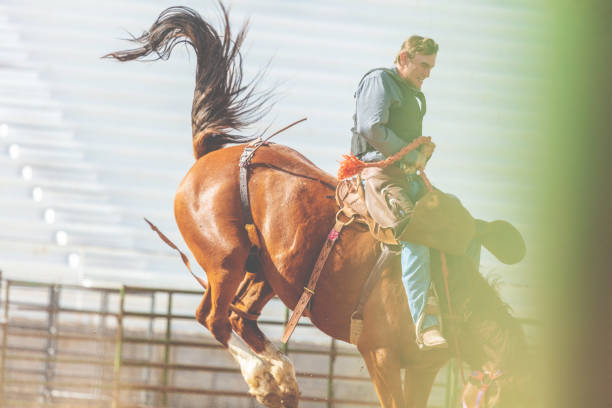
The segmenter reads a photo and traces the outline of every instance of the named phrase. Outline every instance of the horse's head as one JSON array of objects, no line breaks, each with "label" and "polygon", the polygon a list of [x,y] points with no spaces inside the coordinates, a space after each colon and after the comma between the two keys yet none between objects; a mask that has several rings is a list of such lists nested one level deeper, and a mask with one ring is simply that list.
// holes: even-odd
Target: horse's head
[{"label": "horse's head", "polygon": [[461,392],[462,408],[514,408],[531,407],[531,397],[532,387],[530,386],[532,377],[529,366],[533,361],[530,357],[523,333],[518,322],[512,319],[481,320],[478,317],[465,326],[470,328],[464,334],[464,341],[469,341],[462,349],[466,361],[474,370],[469,376]]},{"label": "horse's head", "polygon": [[473,371],[461,392],[462,408],[514,408],[527,407],[530,402],[525,389],[525,382],[515,376],[498,369],[492,371],[484,370]]},{"label": "horse's head", "polygon": [[463,387],[460,398],[463,408],[516,408],[532,406],[530,399],[533,390],[530,383],[533,359],[531,358],[521,322],[512,315],[510,307],[502,299],[497,289],[497,282],[493,279],[487,279],[479,273],[475,265],[471,265],[465,258],[449,258],[449,266],[454,266],[455,276],[451,276],[450,285],[453,290],[451,297],[455,309],[454,313],[461,359],[474,370]]}]

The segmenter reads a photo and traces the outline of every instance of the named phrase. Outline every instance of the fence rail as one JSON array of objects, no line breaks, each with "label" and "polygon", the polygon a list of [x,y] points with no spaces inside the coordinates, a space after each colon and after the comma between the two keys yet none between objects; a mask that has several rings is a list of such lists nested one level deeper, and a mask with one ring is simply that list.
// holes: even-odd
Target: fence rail
[{"label": "fence rail", "polygon": [[[200,296],[202,292],[125,286],[115,289],[9,280],[3,280],[2,343],[0,369],[0,403],[2,407],[51,406],[82,406],[122,408],[132,407],[203,406],[257,406],[242,379],[238,368],[214,339],[202,329],[196,333],[174,325],[195,324],[193,315],[186,314],[177,303],[195,305],[196,299],[187,301],[184,297]],[[328,345],[291,343],[280,347],[283,352],[300,361],[296,363],[298,379],[303,390],[300,400],[301,406],[316,407],[379,406],[360,355],[354,348],[331,339]],[[430,406],[451,406],[453,387],[445,387],[445,383],[453,384],[452,370],[448,369],[438,377],[434,389],[439,403]],[[282,329],[288,319],[288,311],[281,318],[261,318],[260,325]],[[299,327],[309,329],[312,324],[300,323]],[[202,349],[210,350],[206,353],[193,352]],[[203,355],[211,361],[200,361]]]}]

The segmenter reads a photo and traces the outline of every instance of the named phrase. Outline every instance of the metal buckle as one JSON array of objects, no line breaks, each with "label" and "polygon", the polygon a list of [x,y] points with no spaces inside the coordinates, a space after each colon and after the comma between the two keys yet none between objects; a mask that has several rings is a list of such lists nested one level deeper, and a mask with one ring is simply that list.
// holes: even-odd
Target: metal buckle
[{"label": "metal buckle", "polygon": [[239,167],[241,167],[245,168],[249,166],[252,158],[253,157],[252,153],[254,152],[255,148],[256,147],[248,147],[248,146],[244,148],[243,152],[240,157],[239,162]]}]

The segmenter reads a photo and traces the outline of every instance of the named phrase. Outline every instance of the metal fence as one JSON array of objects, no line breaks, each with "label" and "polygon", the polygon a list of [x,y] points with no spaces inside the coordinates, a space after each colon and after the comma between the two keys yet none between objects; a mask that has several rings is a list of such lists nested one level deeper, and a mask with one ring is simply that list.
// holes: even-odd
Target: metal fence
[{"label": "metal fence", "polygon": [[[3,284],[0,401],[3,407],[176,407],[254,407],[258,405],[248,393],[237,366],[209,333],[195,323],[192,310],[202,292],[124,286],[118,289],[90,288],[81,286],[6,280]],[[330,339],[327,344],[293,342],[280,348],[294,360],[301,389],[300,407],[342,407],[379,406],[362,360],[354,347]],[[429,406],[451,406],[453,387],[444,387],[446,382],[454,383],[451,368],[439,374]],[[289,315],[285,308],[280,316],[265,317],[259,321],[266,331],[282,331]],[[293,339],[300,339],[299,330],[314,330],[311,324],[301,323]]]}]

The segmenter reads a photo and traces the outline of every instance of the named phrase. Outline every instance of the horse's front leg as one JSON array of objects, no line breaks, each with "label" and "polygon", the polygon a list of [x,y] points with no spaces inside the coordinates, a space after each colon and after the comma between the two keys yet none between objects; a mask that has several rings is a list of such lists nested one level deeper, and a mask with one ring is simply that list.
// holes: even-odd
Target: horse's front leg
[{"label": "horse's front leg", "polygon": [[404,393],[407,403],[407,408],[426,408],[428,399],[436,376],[439,370],[438,367],[432,368],[418,368],[410,367],[406,369],[404,387]]},{"label": "horse's front leg", "polygon": [[366,364],[381,404],[381,408],[405,408],[406,404],[403,393],[402,388],[400,361],[399,356],[389,348],[385,347],[371,350],[360,350],[363,358]]}]

